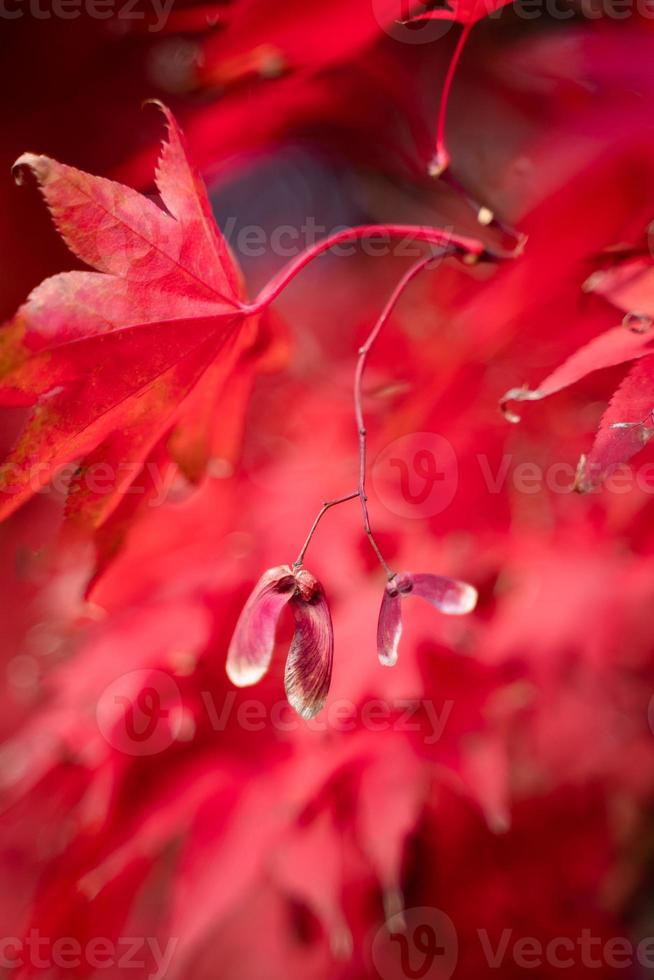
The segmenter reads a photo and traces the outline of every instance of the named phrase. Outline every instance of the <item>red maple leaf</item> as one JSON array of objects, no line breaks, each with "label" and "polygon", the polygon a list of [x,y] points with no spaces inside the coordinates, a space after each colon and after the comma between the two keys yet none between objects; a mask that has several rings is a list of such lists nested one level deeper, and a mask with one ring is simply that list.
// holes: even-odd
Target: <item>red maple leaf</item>
[{"label": "red maple leaf", "polygon": [[205,187],[187,158],[182,134],[171,114],[162,106],[168,125],[168,140],[164,144],[155,178],[164,208],[122,184],[90,175],[41,155],[23,154],[14,167],[19,180],[27,167],[34,173],[60,234],[76,256],[97,271],[66,272],[48,279],[33,291],[1,336],[0,403],[32,406],[22,433],[0,472],[0,517],[5,517],[48,482],[64,464],[81,460],[68,490],[68,510],[98,526],[109,516],[155,446],[184,417],[188,399],[202,400],[199,388],[208,387],[215,396],[235,359],[251,339],[257,319],[246,314],[241,298],[240,273],[213,219]]},{"label": "red maple leaf", "polygon": [[583,492],[590,491],[621,464],[629,460],[645,446],[654,433],[654,356],[650,355],[636,362],[614,394],[603,416],[590,453],[582,460],[577,478],[577,488]]},{"label": "red maple leaf", "polygon": [[616,467],[632,458],[649,440],[653,434],[654,386],[654,358],[653,353],[651,281],[653,268],[650,261],[638,258],[628,260],[615,268],[594,273],[586,283],[586,291],[599,293],[625,312],[622,324],[599,335],[576,351],[534,390],[527,387],[510,389],[502,398],[501,405],[509,421],[517,422],[521,418],[506,406],[512,401],[536,401],[556,393],[578,382],[591,372],[633,361],[637,361],[614,394],[602,419],[589,455],[581,457],[575,487],[581,492],[588,492],[597,487]]}]

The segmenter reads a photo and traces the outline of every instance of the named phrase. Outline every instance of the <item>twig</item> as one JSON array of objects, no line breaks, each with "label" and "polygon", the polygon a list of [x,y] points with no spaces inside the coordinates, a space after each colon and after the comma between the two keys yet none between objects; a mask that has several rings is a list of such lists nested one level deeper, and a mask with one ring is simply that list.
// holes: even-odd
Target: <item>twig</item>
[{"label": "twig", "polygon": [[327,510],[336,505],[355,498],[359,496],[358,490],[346,495],[323,503],[322,507],[314,521],[298,556],[293,565],[295,569],[299,568],[302,564],[306,552],[319,523]]},{"label": "twig", "polygon": [[359,475],[358,494],[361,504],[364,530],[379,561],[390,580],[395,574],[384,559],[371,531],[367,502],[366,485],[367,432],[362,407],[362,382],[368,354],[404,291],[412,280],[435,258],[443,256],[454,249],[440,249],[439,256],[432,254],[420,260],[408,269],[398,282],[367,339],[359,349],[359,356],[355,372],[354,387],[354,409],[359,441]]},{"label": "twig", "polygon": [[436,130],[435,147],[436,152],[429,169],[430,175],[436,177],[444,173],[449,166],[450,158],[446,145],[445,132],[448,102],[453,81],[460,58],[474,23],[467,23],[463,27],[448,66],[441,94]]},{"label": "twig", "polygon": [[456,251],[455,246],[447,245],[423,257],[406,271],[395,287],[367,339],[359,349],[354,379],[354,405],[359,444],[359,477],[357,490],[344,496],[324,502],[311,527],[293,567],[297,570],[302,564],[308,547],[323,516],[331,507],[359,497],[361,504],[364,530],[377,557],[389,580],[395,575],[383,557],[371,530],[366,495],[366,471],[367,437],[362,405],[362,385],[367,356],[405,289],[414,278],[433,261]]},{"label": "twig", "polygon": [[275,299],[300,271],[316,257],[334,246],[367,238],[390,236],[397,238],[403,238],[416,242],[420,241],[461,252],[465,256],[470,256],[474,259],[481,258],[486,255],[498,259],[511,257],[509,253],[491,253],[482,242],[431,226],[391,225],[363,225],[341,230],[330,235],[306,249],[298,256],[290,261],[261,291],[252,304],[242,305],[242,311],[248,314],[255,314],[262,311]]}]

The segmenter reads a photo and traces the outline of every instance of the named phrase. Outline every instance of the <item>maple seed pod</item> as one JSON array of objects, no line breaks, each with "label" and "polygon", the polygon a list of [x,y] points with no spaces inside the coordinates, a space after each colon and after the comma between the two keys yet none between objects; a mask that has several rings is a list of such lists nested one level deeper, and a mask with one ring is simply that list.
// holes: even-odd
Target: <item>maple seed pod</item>
[{"label": "maple seed pod", "polygon": [[289,603],[295,620],[295,631],[286,662],[285,675],[285,691],[290,704],[302,716],[310,720],[323,706],[330,686],[333,657],[333,629],[329,610],[321,583],[306,570],[283,565],[268,569],[260,578],[242,610],[229,647],[226,665],[227,676],[236,686],[243,687],[257,683],[269,669],[275,643],[276,626],[283,608]]},{"label": "maple seed pod", "polygon": [[448,615],[464,615],[473,610],[477,601],[477,593],[474,587],[466,583],[437,575],[421,573],[401,572],[393,576],[386,585],[379,615],[377,635],[378,655],[383,666],[393,666],[397,661],[397,653],[402,630],[401,601],[409,595],[414,595],[423,598],[436,607],[439,611]]}]

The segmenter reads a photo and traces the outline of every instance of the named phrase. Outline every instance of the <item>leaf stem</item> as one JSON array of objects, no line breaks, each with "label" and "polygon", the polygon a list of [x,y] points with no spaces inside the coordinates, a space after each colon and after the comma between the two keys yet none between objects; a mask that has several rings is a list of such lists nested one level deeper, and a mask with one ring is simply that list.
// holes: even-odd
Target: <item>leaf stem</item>
[{"label": "leaf stem", "polygon": [[[448,104],[454,78],[462,53],[475,22],[464,24],[448,66],[441,93],[435,137],[435,153],[428,166],[430,176],[440,178],[452,188],[454,192],[461,196],[475,213],[480,225],[495,228],[513,240],[513,247],[510,253],[511,257],[519,257],[526,243],[526,236],[497,217],[492,209],[474,199],[452,173],[450,166],[451,160],[448,150],[445,131],[446,127]],[[502,253],[496,253],[497,258],[504,257]]]},{"label": "leaf stem", "polygon": [[413,279],[434,260],[455,252],[455,246],[449,245],[441,248],[437,254],[432,253],[424,256],[410,267],[399,280],[384,307],[374,326],[363,345],[359,348],[353,387],[354,408],[359,444],[359,474],[357,490],[346,495],[324,502],[311,527],[293,567],[297,570],[303,563],[304,557],[317,528],[325,513],[334,506],[356,498],[360,498],[364,530],[377,557],[389,580],[396,574],[385,560],[371,530],[367,501],[366,486],[367,433],[362,406],[362,384],[367,358],[370,351],[404,291]]},{"label": "leaf stem", "polygon": [[455,250],[451,247],[441,249],[439,256],[429,255],[422,258],[408,269],[397,283],[366,341],[359,349],[354,381],[354,409],[359,442],[359,473],[358,494],[361,504],[364,530],[377,557],[389,580],[396,574],[385,560],[378,546],[371,529],[367,503],[366,484],[367,433],[362,406],[362,384],[367,358],[370,351],[404,291],[412,280],[435,259]]},{"label": "leaf stem", "polygon": [[[243,311],[249,314],[259,313],[275,299],[300,271],[316,257],[334,246],[367,238],[388,236],[429,243],[439,246],[444,246],[471,256],[478,258],[487,252],[486,246],[479,240],[457,235],[450,231],[428,226],[388,224],[355,226],[334,233],[307,248],[298,256],[292,260],[274,276],[260,292],[252,304],[242,306]],[[498,254],[496,258],[506,257]]]},{"label": "leaf stem", "polygon": [[448,102],[454,77],[464,48],[474,23],[464,24],[448,66],[441,94],[436,130],[435,147],[435,155],[429,167],[430,175],[436,177],[444,173],[449,168],[450,158],[446,144],[445,132]]},{"label": "leaf stem", "polygon": [[324,502],[310,529],[306,539],[297,558],[293,564],[293,568],[297,569],[302,565],[305,554],[316,530],[322,518],[328,509],[336,505],[351,500],[360,495],[358,490],[347,495],[328,501]]}]

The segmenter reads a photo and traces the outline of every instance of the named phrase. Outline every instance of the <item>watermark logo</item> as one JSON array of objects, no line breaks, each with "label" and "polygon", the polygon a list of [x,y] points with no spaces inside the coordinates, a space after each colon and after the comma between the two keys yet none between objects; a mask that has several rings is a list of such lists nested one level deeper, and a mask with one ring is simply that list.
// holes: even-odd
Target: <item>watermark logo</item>
[{"label": "watermark logo", "polygon": [[[467,946],[479,954],[481,962],[500,977],[508,969],[513,973],[516,969],[532,975],[534,970],[545,969],[622,970],[635,967],[650,972],[654,967],[654,938],[647,935],[636,941],[623,936],[604,936],[595,934],[590,927],[581,928],[578,934],[546,936],[524,935],[508,926],[499,931],[479,927],[467,935]],[[456,928],[447,914],[437,908],[421,907],[407,910],[389,918],[374,936],[371,949],[373,963],[381,980],[450,980],[456,969],[458,957],[458,940]]]},{"label": "watermark logo", "polygon": [[162,980],[169,975],[172,959],[179,940],[175,937],[162,941],[154,937],[122,936],[116,939],[99,936],[91,937],[84,943],[74,936],[48,937],[34,927],[23,939],[16,936],[0,937],[0,967],[3,976],[16,973],[33,975],[37,972],[47,971],[47,976],[57,975],[80,976],[96,975],[96,971],[111,970],[111,975],[126,975],[131,970],[138,971],[138,976],[150,980]]},{"label": "watermark logo", "polygon": [[[436,6],[433,2],[417,0],[372,0],[372,7],[375,18],[384,32],[396,41],[409,44],[420,44],[431,43],[440,39],[450,32],[455,21],[451,18],[439,19],[420,19],[422,15],[427,13]],[[444,7],[444,13],[448,13],[448,8]]]},{"label": "watermark logo", "polygon": [[[429,432],[414,432],[397,439],[380,452],[371,467],[371,480],[380,501],[398,516],[413,518],[429,517],[445,510],[455,497],[459,486],[457,457],[450,442],[440,434]],[[114,467],[104,462],[97,462],[81,469],[77,463],[65,464],[52,476],[44,463],[37,463],[25,470],[18,463],[7,462],[3,467],[0,498],[28,486],[33,494],[67,494],[72,481],[93,494],[107,495],[119,487],[121,494],[145,496],[145,506],[155,508],[184,497],[188,489],[184,481],[170,468],[148,460],[143,468],[127,463]],[[472,466],[472,478],[476,474],[484,491],[493,495],[511,493],[527,496],[542,494],[571,494],[577,490],[579,479],[579,465],[577,461],[554,460],[546,464],[505,453],[500,456],[476,453],[463,455],[464,463]],[[649,461],[638,465],[618,464],[606,470],[587,464],[584,471],[589,485],[584,487],[584,493],[625,495],[635,491],[654,496],[654,462]],[[227,459],[215,458],[208,465],[213,479],[229,479],[235,471]],[[629,427],[642,433],[643,446],[653,431],[650,417],[641,424],[623,423],[622,428]],[[640,318],[645,314],[631,314]]]},{"label": "watermark logo", "polygon": [[171,12],[174,0],[146,0],[144,5],[137,0],[0,0],[0,20],[14,20],[29,18],[39,21],[58,20],[70,21],[83,17],[102,21],[114,19],[128,26],[133,24],[146,25],[149,32],[158,32],[164,29]]},{"label": "watermark logo", "polygon": [[436,908],[416,907],[397,914],[388,919],[376,934],[372,944],[372,957],[375,968],[382,980],[397,980],[403,976],[407,980],[449,980],[455,970],[458,958],[458,940],[455,926],[447,914]]},{"label": "watermark logo", "polygon": [[450,442],[441,435],[427,432],[419,432],[406,435],[392,442],[376,457],[371,472],[373,487],[381,502],[393,513],[400,517],[419,519],[434,516],[444,511],[452,501],[458,488],[458,464],[456,454]]},{"label": "watermark logo", "polygon": [[179,736],[183,721],[182,703],[178,687],[171,675],[159,670],[138,669],[127,673],[116,679],[104,690],[97,703],[96,712],[97,723],[101,733],[110,745],[117,750],[133,756],[152,755],[166,750]]},{"label": "watermark logo", "polygon": [[[233,727],[249,733],[274,732],[281,739],[287,739],[299,732],[345,734],[361,729],[374,733],[391,731],[409,734],[429,747],[442,738],[454,707],[452,699],[439,705],[428,699],[395,698],[391,700],[372,698],[359,703],[346,699],[329,700],[323,711],[311,719],[300,718],[285,698],[269,703],[255,698],[243,698],[235,691],[228,691],[222,699],[216,701],[210,691],[204,690],[199,693],[204,715],[203,723],[215,732],[223,732]],[[173,679],[162,671],[135,670],[108,685],[98,702],[97,721],[102,735],[113,748],[131,755],[152,755],[165,750],[176,740],[187,740],[189,736],[188,718],[182,706],[178,689]]]}]

